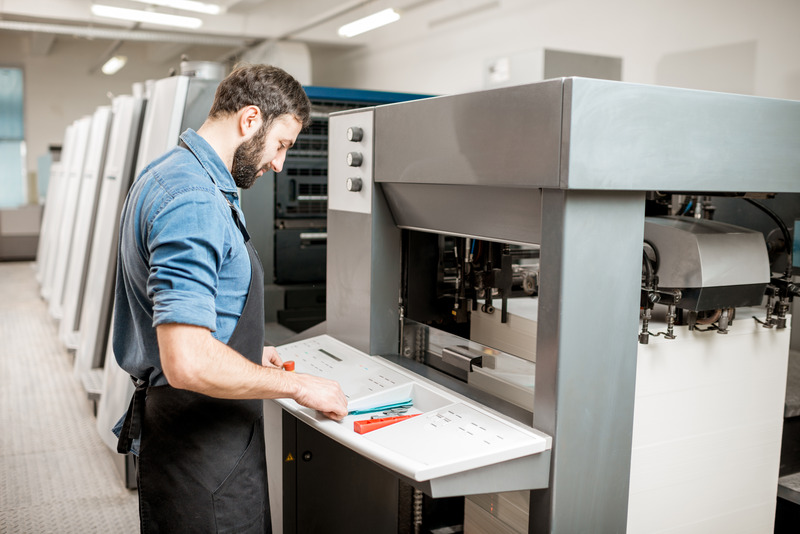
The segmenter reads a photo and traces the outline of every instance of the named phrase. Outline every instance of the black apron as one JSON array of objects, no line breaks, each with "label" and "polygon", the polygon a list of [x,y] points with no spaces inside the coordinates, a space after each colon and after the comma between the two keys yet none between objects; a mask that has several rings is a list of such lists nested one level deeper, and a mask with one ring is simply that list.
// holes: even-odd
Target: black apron
[{"label": "black apron", "polygon": [[[141,435],[137,476],[142,533],[210,532],[247,534],[271,532],[263,420],[263,401],[218,399],[167,385],[151,387],[141,383],[134,394],[122,432],[118,450],[128,453],[133,438]],[[251,278],[245,306],[227,345],[261,366],[264,343],[263,268],[235,209],[231,206],[233,216],[245,239],[251,266]]]}]

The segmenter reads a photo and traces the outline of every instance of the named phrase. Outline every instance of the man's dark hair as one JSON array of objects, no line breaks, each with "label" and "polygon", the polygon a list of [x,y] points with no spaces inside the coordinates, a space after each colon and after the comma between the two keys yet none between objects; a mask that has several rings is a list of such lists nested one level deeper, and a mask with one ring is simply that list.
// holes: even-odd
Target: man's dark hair
[{"label": "man's dark hair", "polygon": [[293,115],[305,128],[311,123],[310,114],[311,104],[300,83],[285,71],[277,67],[260,64],[237,66],[218,86],[209,116],[212,119],[235,113],[247,106],[254,105],[260,109],[264,117],[264,126],[269,127],[276,118],[285,114]]}]

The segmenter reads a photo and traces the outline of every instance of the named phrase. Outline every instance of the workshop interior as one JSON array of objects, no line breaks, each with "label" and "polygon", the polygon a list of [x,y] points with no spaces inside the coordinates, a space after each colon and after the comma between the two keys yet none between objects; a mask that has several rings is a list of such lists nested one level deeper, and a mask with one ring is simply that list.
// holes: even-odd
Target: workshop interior
[{"label": "workshop interior", "polygon": [[[135,455],[119,453],[112,429],[129,405],[135,384],[116,362],[111,344],[120,214],[128,191],[146,164],[177,145],[181,132],[204,124],[220,81],[240,62],[275,64],[299,79],[311,103],[311,124],[301,131],[280,172],[268,171],[251,188],[238,191],[249,234],[264,268],[265,339],[295,371],[337,380],[348,398],[348,415],[337,423],[289,399],[264,400],[264,431],[273,533],[502,534],[600,532],[797,533],[800,523],[800,335],[791,328],[800,285],[800,66],[797,55],[800,6],[774,0],[747,7],[716,0],[647,6],[627,0],[602,8],[589,1],[470,0],[324,1],[221,0],[201,14],[166,2],[124,0],[6,1],[0,1],[0,257],[5,342],[0,393],[0,532],[137,532],[139,527]],[[192,19],[179,29],[124,12]],[[389,10],[389,18],[366,29],[352,26]]]}]

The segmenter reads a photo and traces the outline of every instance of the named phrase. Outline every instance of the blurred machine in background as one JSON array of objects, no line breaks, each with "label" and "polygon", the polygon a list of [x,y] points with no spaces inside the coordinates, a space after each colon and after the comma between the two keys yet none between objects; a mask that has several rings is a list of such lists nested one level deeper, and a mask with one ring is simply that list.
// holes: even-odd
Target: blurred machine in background
[{"label": "blurred machine in background", "polygon": [[310,86],[304,88],[312,104],[312,125],[301,132],[294,146],[288,153],[281,173],[267,172],[249,190],[243,191],[241,201],[250,234],[265,270],[265,316],[268,342],[277,343],[325,320],[325,283],[327,239],[328,177],[328,118],[330,113],[343,110],[418,99],[425,95]]},{"label": "blurred machine in background", "polygon": [[125,196],[136,175],[151,161],[176,145],[180,134],[187,128],[198,129],[207,116],[218,84],[226,74],[224,65],[212,62],[182,61],[179,74],[162,79],[134,85],[132,94],[115,97],[110,106],[100,106],[94,116],[78,120],[65,131],[63,162],[51,178],[37,260],[37,275],[42,285],[42,295],[50,304],[51,315],[60,320],[61,339],[67,348],[75,351],[74,374],[79,378],[96,409],[98,431],[117,459],[120,473],[128,487],[136,487],[132,457],[116,455],[116,438],[110,430],[127,408],[133,388],[128,375],[119,368],[110,347],[110,335],[116,261],[119,216]]}]

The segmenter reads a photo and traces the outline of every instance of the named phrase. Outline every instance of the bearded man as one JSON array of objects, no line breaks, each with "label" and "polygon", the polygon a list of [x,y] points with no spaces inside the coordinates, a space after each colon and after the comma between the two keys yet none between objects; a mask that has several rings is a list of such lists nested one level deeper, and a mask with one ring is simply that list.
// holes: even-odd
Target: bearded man
[{"label": "bearded man", "polygon": [[249,188],[266,170],[281,171],[287,151],[310,120],[310,103],[301,85],[282,69],[265,65],[239,66],[219,84],[209,116],[200,129],[183,132],[179,145],[146,166],[128,193],[121,217],[112,347],[119,365],[134,378],[137,388],[127,412],[115,429],[120,437],[118,451],[136,453],[141,532],[271,532],[261,399],[290,398],[337,421],[346,415],[346,399],[338,383],[309,375],[281,371],[282,361],[274,347],[264,347],[263,271],[249,238],[236,187]]}]

